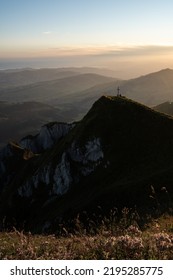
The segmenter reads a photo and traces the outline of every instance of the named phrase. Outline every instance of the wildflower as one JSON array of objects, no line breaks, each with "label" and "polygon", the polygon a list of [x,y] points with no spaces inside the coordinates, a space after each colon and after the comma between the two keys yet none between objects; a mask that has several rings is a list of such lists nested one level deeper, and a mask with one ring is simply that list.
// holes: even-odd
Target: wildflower
[{"label": "wildflower", "polygon": [[155,241],[157,249],[161,251],[173,248],[173,237],[172,237],[168,234],[164,232],[162,232],[160,233],[154,234],[153,237]]},{"label": "wildflower", "polygon": [[117,239],[118,246],[119,245],[120,245],[126,249],[132,250],[136,250],[136,249],[138,250],[143,248],[144,247],[143,245],[142,238],[138,237],[132,237],[127,234],[128,235],[123,236],[119,236]]},{"label": "wildflower", "polygon": [[137,226],[133,225],[132,225],[128,227],[127,232],[129,234],[135,236],[141,236],[142,233]]}]

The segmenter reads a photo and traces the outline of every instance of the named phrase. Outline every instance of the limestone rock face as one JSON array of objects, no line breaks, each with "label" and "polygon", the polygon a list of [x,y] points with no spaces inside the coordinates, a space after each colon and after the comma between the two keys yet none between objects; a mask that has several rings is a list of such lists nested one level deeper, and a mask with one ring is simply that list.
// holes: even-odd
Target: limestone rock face
[{"label": "limestone rock face", "polygon": [[41,128],[40,133],[35,136],[28,136],[22,139],[19,144],[23,148],[28,149],[35,153],[39,153],[42,152],[42,151],[52,147],[57,141],[63,137],[68,134],[68,133],[75,125],[76,124],[60,123],[54,123],[46,125],[45,125]]},{"label": "limestone rock face", "polygon": [[[63,152],[62,156],[57,160],[56,166],[50,163],[41,168],[21,186],[18,190],[18,194],[22,197],[30,197],[33,195],[34,191],[40,184],[44,184],[47,188],[49,195],[62,195],[66,193],[70,188],[73,183],[79,182],[81,178],[88,175],[92,173],[98,165],[103,161],[104,155],[102,148],[100,139],[96,138],[88,141],[81,147],[76,143],[73,142],[67,151]],[[75,173],[73,170],[74,165],[78,165],[78,169]]]}]

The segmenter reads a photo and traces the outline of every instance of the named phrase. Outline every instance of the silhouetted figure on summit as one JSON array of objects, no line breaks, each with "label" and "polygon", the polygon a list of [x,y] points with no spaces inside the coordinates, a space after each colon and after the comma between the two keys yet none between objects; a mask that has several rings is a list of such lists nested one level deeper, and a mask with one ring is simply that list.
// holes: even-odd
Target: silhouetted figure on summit
[{"label": "silhouetted figure on summit", "polygon": [[120,87],[118,85],[117,90],[117,97],[121,97],[120,91]]}]

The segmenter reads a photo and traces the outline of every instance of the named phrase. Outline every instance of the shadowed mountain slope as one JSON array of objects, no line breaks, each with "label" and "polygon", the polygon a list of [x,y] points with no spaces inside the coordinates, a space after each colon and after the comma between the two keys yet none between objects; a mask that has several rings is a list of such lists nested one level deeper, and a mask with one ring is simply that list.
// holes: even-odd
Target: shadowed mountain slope
[{"label": "shadowed mountain slope", "polygon": [[2,147],[10,141],[15,140],[19,141],[20,139],[28,134],[33,134],[38,132],[41,126],[48,122],[57,120],[62,121],[68,121],[68,115],[67,120],[60,110],[56,109],[52,106],[38,102],[34,102],[14,103],[0,102],[0,147]]},{"label": "shadowed mountain slope", "polygon": [[173,197],[173,119],[126,98],[120,97],[103,96],[95,103],[85,117],[50,147],[41,154],[34,155],[32,150],[26,161],[26,148],[20,146],[7,148],[1,155],[1,192],[1,206],[0,210],[1,218],[5,217],[10,224],[14,219],[18,225],[25,223],[27,229],[35,231],[55,230],[61,222],[73,217],[78,213],[82,213],[85,209],[89,213],[96,213],[99,205],[105,212],[114,207],[120,208],[125,207],[136,208],[144,213],[151,213],[156,210],[165,211],[172,205]]}]

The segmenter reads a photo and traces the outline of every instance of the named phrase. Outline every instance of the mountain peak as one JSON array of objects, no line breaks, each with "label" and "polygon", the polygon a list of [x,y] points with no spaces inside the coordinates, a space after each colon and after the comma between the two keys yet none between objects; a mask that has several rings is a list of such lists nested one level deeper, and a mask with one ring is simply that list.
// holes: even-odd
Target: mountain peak
[{"label": "mountain peak", "polygon": [[108,95],[104,95],[100,97],[93,105],[94,109],[96,107],[107,105],[105,106],[115,106],[123,104],[127,102],[127,103],[129,102],[133,102],[133,101],[129,99],[124,96],[118,96]]},{"label": "mountain peak", "polygon": [[124,96],[111,96],[103,95],[95,102],[90,110],[86,116],[91,113],[95,111],[96,112],[103,118],[106,118],[111,115],[115,118],[116,121],[115,115],[120,114],[119,117],[119,119],[122,114],[126,114],[129,109],[133,115],[133,109],[135,113],[135,108],[138,108],[138,111],[141,107],[142,108],[148,111],[149,109],[149,111],[152,110],[148,107],[130,99]]},{"label": "mountain peak", "polygon": [[[72,218],[78,213],[85,211],[94,213],[99,205],[105,212],[111,208],[134,207],[144,212],[154,208],[149,186],[154,186],[158,201],[164,205],[164,199],[161,189],[165,186],[171,199],[173,195],[172,185],[173,179],[172,171],[173,161],[173,119],[123,96],[101,96],[94,104],[86,116],[66,133],[52,146],[45,149],[42,154],[23,160],[6,152],[1,161],[1,183],[3,190],[0,200],[0,217],[2,221],[5,215],[10,221],[15,219],[19,224],[26,220],[29,230],[45,231],[45,224],[50,224],[50,228],[58,225],[59,221]],[[48,129],[51,135],[53,127],[43,127]],[[41,143],[37,140],[36,144]]]},{"label": "mountain peak", "polygon": [[172,72],[173,70],[169,68],[165,68],[159,71],[160,72]]}]

